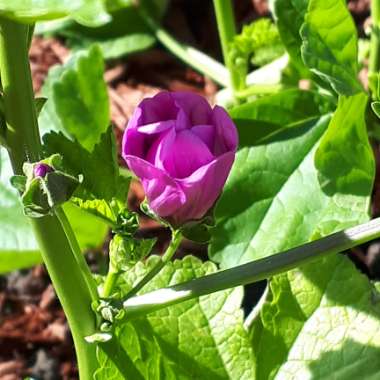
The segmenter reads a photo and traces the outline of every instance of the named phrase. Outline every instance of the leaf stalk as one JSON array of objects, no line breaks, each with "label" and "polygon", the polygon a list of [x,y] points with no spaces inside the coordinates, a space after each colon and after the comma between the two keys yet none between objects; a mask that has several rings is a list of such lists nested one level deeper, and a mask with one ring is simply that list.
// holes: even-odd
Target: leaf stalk
[{"label": "leaf stalk", "polygon": [[380,237],[380,217],[369,222],[344,230],[295,248],[258,260],[229,269],[223,270],[203,277],[127,299],[123,303],[126,318],[135,318],[187,300],[230,288],[260,281],[319,259],[327,255],[339,253],[369,241]]}]

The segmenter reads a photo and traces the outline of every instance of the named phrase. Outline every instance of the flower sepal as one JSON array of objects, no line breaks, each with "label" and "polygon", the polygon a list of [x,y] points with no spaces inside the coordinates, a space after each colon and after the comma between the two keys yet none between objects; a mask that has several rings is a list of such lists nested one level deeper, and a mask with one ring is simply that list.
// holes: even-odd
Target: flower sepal
[{"label": "flower sepal", "polygon": [[209,242],[211,238],[211,231],[215,226],[215,222],[213,210],[212,208],[202,219],[190,221],[183,225],[180,230],[185,238],[198,243],[205,244]]},{"label": "flower sepal", "polygon": [[48,158],[36,163],[24,163],[23,168],[25,176],[15,176],[11,178],[11,184],[22,194],[21,199],[23,206],[24,214],[30,217],[37,218],[53,214],[53,208],[61,205],[70,199],[77,188],[83,180],[82,176],[75,177],[65,172],[61,169],[61,164],[62,160],[60,155],[56,154]]},{"label": "flower sepal", "polygon": [[215,225],[214,211],[214,207],[211,208],[204,217],[198,220],[191,220],[187,222],[180,226],[171,225],[168,220],[165,220],[159,217],[149,206],[147,199],[146,199],[140,204],[140,209],[149,217],[168,227],[172,230],[180,230],[184,237],[189,240],[202,244],[208,243],[211,238],[211,231]]}]

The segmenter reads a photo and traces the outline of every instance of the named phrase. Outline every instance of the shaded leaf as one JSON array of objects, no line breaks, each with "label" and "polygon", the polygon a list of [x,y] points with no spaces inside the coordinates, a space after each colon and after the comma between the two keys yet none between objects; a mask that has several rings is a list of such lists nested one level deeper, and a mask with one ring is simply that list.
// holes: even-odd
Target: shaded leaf
[{"label": "shaded leaf", "polygon": [[233,119],[238,129],[239,135],[239,143],[241,147],[254,145],[259,142],[264,138],[284,127],[308,119],[322,115],[330,110],[331,104],[327,99],[314,92],[295,89],[289,89],[278,93],[260,98],[252,102],[249,102],[235,107],[229,111],[230,115]]},{"label": "shaded leaf", "polygon": [[[333,378],[337,380],[356,379],[376,379],[380,372],[380,364],[377,358],[380,352],[380,312],[379,295],[364,275],[358,272],[349,259],[340,255],[335,255],[275,277],[271,282],[270,292],[260,314],[251,327],[251,333],[257,364],[256,380],[277,379],[321,380]],[[268,347],[271,347],[271,355],[266,355]]]},{"label": "shaded leaf", "polygon": [[368,100],[366,94],[362,93],[352,97],[340,97],[338,107],[334,114],[327,131],[322,139],[315,156],[315,165],[319,173],[319,179],[322,188],[327,194],[341,193],[368,196],[368,189],[372,188],[375,170],[375,166],[372,149],[369,143],[364,117]]}]

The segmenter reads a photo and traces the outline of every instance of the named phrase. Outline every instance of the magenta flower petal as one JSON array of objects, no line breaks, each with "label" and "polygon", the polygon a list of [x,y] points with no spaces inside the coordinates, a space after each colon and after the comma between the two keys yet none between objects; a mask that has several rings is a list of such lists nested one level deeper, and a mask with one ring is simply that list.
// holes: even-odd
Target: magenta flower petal
[{"label": "magenta flower petal", "polygon": [[181,188],[178,184],[163,171],[157,168],[148,162],[137,157],[127,155],[124,157],[129,167],[141,180],[150,206],[154,212],[161,217],[165,217],[175,212],[185,201],[185,197]]},{"label": "magenta flower petal", "polygon": [[127,128],[123,136],[122,147],[122,154],[124,158],[128,155],[144,158],[146,153],[145,147],[146,137],[144,134],[138,132],[137,129],[127,127]]},{"label": "magenta flower petal", "polygon": [[164,160],[164,167],[171,176],[175,178],[183,178],[187,177],[202,166],[207,164],[212,161],[214,157],[205,143],[189,130],[184,130],[177,133],[174,142]]},{"label": "magenta flower petal", "polygon": [[188,116],[183,109],[180,109],[177,116],[176,123],[175,127],[177,131],[179,131],[192,128],[191,127],[191,124]]},{"label": "magenta flower petal", "polygon": [[167,220],[176,228],[190,221],[201,219],[212,208],[220,194],[232,166],[238,142],[237,131],[228,114],[220,107],[211,108],[205,99],[196,94],[181,92],[175,93],[163,92],[149,99],[145,99],[137,108],[128,125],[123,138],[123,156],[129,167],[141,180],[150,206],[157,215]]},{"label": "magenta flower petal", "polygon": [[216,105],[213,110],[213,120],[216,127],[215,153],[216,154],[221,154],[233,150],[235,151],[237,149],[238,141],[238,136],[236,128],[230,117],[224,109]]},{"label": "magenta flower petal", "polygon": [[202,97],[196,94],[187,92],[173,92],[172,96],[175,101],[175,104],[186,113],[192,125],[205,124],[209,124],[211,120],[212,116],[212,111],[211,107],[206,100]]},{"label": "magenta flower petal", "polygon": [[136,128],[138,132],[148,134],[153,134],[160,133],[171,128],[175,127],[175,120],[167,120],[165,121],[161,121],[153,123],[143,125],[139,126]]},{"label": "magenta flower petal", "polygon": [[147,155],[146,160],[151,163],[156,167],[165,171],[166,170],[164,165],[166,159],[170,154],[173,148],[174,142],[175,144],[176,134],[174,127],[173,129],[169,130],[165,133],[162,133],[160,137],[157,138],[149,149]]},{"label": "magenta flower petal", "polygon": [[176,223],[180,224],[185,220],[196,220],[202,218],[214,204],[219,196],[222,189],[225,183],[234,161],[234,152],[228,152],[223,155],[218,157],[207,165],[200,168],[189,177],[181,180],[177,180],[177,182],[181,187],[186,197],[186,200],[183,207],[180,208],[173,216]]},{"label": "magenta flower petal", "polygon": [[47,164],[41,163],[37,163],[34,167],[33,172],[34,176],[44,178],[49,172],[53,172],[54,170],[52,167]]},{"label": "magenta flower petal", "polygon": [[197,136],[207,145],[209,149],[212,153],[214,152],[215,132],[215,127],[212,125],[197,125],[191,128],[191,132],[195,134]]},{"label": "magenta flower petal", "polygon": [[141,111],[141,117],[139,120],[139,125],[153,123],[161,121],[168,120],[176,119],[178,108],[169,92],[161,92],[151,98],[148,98],[143,100],[138,107]]}]

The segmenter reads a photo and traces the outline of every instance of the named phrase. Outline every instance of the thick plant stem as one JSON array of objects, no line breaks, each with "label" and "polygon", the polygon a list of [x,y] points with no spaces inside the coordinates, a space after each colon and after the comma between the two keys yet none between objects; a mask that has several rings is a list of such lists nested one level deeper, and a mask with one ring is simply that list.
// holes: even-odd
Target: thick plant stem
[{"label": "thick plant stem", "polygon": [[167,49],[184,62],[196,70],[209,77],[220,85],[226,87],[229,85],[228,72],[224,66],[207,55],[186,44],[180,43],[176,40],[168,33],[152,18],[144,7],[140,4],[137,9],[145,22],[155,35],[158,41],[162,43]]},{"label": "thick plant stem", "polygon": [[372,26],[370,46],[369,74],[374,74],[380,70],[380,0],[371,0],[371,8]]},{"label": "thick plant stem", "polygon": [[[5,117],[7,128],[5,137],[9,154],[15,174],[22,174],[23,163],[27,161],[34,162],[41,159],[41,149],[28,56],[29,27],[4,18],[0,18],[0,72],[3,90]],[[65,233],[59,221],[56,216],[48,216],[37,219],[31,219],[31,223],[38,241],[44,261],[69,323],[75,344],[80,375],[83,380],[91,379],[97,366],[95,347],[85,342],[84,337],[95,332],[95,317],[91,309],[91,295],[84,277],[78,266]]]},{"label": "thick plant stem", "polygon": [[146,314],[186,300],[230,288],[251,283],[269,278],[275,275],[298,267],[330,254],[335,254],[380,237],[380,217],[369,222],[331,235],[326,237],[286,251],[258,260],[183,283],[127,299],[123,304],[126,318],[138,317]]},{"label": "thick plant stem", "polygon": [[134,295],[139,291],[156,276],[171,259],[173,256],[182,240],[183,236],[179,230],[172,231],[172,239],[170,244],[159,262],[136,284],[126,296],[126,298],[132,297]]},{"label": "thick plant stem", "polygon": [[241,81],[239,75],[236,71],[234,67],[233,62],[229,53],[229,49],[230,45],[233,40],[236,33],[236,29],[233,9],[231,0],[213,0],[215,13],[218,29],[222,50],[225,65],[226,65],[230,73],[230,84],[232,89],[234,93],[239,90],[241,90]]}]

